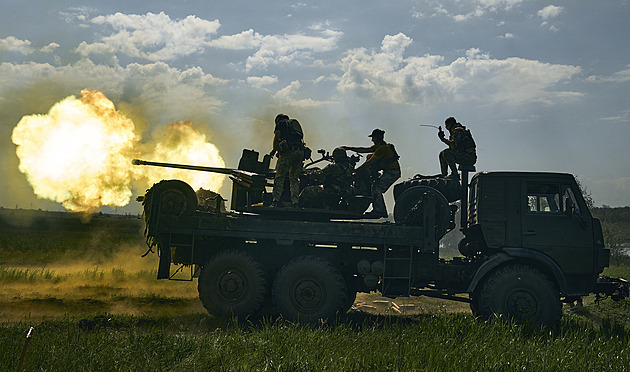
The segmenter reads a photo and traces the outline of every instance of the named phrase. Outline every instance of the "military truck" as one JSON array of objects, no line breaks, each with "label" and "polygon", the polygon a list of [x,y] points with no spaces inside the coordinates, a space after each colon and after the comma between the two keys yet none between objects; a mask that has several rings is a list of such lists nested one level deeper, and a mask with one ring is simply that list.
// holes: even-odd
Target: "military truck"
[{"label": "military truck", "polygon": [[[336,317],[350,309],[358,292],[379,292],[385,297],[427,296],[469,303],[473,314],[486,320],[496,315],[521,322],[531,319],[547,327],[559,327],[563,302],[573,302],[592,293],[617,300],[628,297],[628,281],[599,275],[609,263],[610,251],[605,247],[600,221],[591,216],[574,176],[563,173],[524,172],[478,172],[469,180],[469,172],[475,172],[474,167],[460,167],[460,180],[418,176],[394,186],[394,220],[362,220],[360,211],[366,203],[364,195],[351,195],[360,201],[341,203],[347,205],[361,205],[357,210],[337,209],[315,210],[288,208],[267,208],[264,203],[273,174],[267,155],[259,162],[257,151],[244,150],[238,169],[220,169],[138,161],[134,164],[183,167],[187,169],[226,172],[234,182],[231,209],[221,208],[222,197],[201,203],[191,186],[179,180],[168,180],[155,184],[139,200],[143,202],[147,244],[159,254],[158,279],[198,280],[199,297],[204,307],[213,315],[248,317],[269,309],[292,321],[315,322]],[[460,229],[464,236],[459,243],[460,256],[449,258],[440,257],[440,239],[456,227],[455,214],[459,204],[461,211]]]}]

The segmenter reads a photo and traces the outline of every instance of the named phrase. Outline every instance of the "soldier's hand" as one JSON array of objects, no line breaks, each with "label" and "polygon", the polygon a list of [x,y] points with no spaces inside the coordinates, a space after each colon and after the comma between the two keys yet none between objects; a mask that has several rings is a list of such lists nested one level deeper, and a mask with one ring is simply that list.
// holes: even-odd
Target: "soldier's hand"
[{"label": "soldier's hand", "polygon": [[440,125],[438,133],[438,137],[442,140],[445,138],[445,134],[441,127]]}]

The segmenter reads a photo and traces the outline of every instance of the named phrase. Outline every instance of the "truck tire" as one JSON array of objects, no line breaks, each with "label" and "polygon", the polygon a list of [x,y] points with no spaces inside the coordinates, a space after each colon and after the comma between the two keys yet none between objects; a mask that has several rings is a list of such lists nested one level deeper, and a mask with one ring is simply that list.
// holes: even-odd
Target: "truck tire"
[{"label": "truck tire", "polygon": [[275,278],[272,291],[272,298],[275,305],[284,319],[297,322],[317,323],[320,319],[331,320],[347,307],[347,288],[343,276],[329,261],[317,256],[302,256],[292,260],[282,267]]},{"label": "truck tire", "polygon": [[204,307],[211,314],[217,316],[231,316],[244,317],[255,314],[264,304],[268,289],[267,281],[261,263],[245,251],[230,249],[217,254],[203,266],[198,282],[198,290],[200,299]]},{"label": "truck tire", "polygon": [[160,214],[165,215],[170,215],[174,216],[187,215],[191,214],[198,207],[198,200],[196,194],[190,185],[180,180],[164,180],[154,186],[154,193],[152,194],[160,197]]},{"label": "truck tire", "polygon": [[521,323],[532,321],[550,328],[554,329],[559,327],[562,313],[562,308],[559,291],[553,281],[546,275],[537,269],[529,266],[515,264],[502,267],[488,277],[481,287],[475,307],[482,319],[488,320],[495,314],[506,320]]}]

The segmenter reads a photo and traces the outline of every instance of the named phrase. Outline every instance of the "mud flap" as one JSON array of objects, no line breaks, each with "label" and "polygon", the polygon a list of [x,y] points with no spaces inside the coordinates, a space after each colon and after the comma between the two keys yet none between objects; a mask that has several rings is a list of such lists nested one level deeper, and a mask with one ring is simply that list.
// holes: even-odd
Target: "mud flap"
[{"label": "mud flap", "polygon": [[157,279],[169,279],[170,274],[171,256],[171,251],[170,247],[159,247],[159,261],[158,268]]}]

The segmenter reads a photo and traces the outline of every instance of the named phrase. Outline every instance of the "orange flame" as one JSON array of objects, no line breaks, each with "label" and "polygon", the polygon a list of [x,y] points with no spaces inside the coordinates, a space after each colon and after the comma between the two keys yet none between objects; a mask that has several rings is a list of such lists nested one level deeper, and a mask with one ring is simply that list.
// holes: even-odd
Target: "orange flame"
[{"label": "orange flame", "polygon": [[[220,156],[217,148],[212,144],[208,142],[205,135],[194,129],[190,121],[184,122],[180,121],[169,124],[164,133],[162,140],[155,144],[153,152],[143,156],[144,160],[174,163],[196,165],[204,165],[209,164],[214,167],[224,167],[225,163]],[[219,190],[226,176],[212,173],[168,168],[142,167],[134,170],[136,174],[146,177],[150,184],[158,182],[163,179],[177,179],[185,181],[196,190],[202,187],[211,190]]]},{"label": "orange flame", "polygon": [[[164,168],[141,172],[133,168],[131,161],[134,157],[143,156],[138,149],[140,136],[136,134],[133,121],[117,110],[112,102],[101,91],[83,89],[80,99],[70,96],[53,105],[48,114],[24,116],[13,130],[12,140],[17,146],[17,154],[20,161],[19,170],[25,174],[37,197],[59,202],[68,210],[88,214],[93,213],[103,206],[121,207],[128,204],[132,195],[131,184],[133,179],[140,177],[156,182],[165,177]],[[157,160],[216,166],[225,166],[215,146],[206,142],[206,137],[192,127],[192,123],[173,123],[166,131],[165,139],[154,145],[154,154],[148,156]],[[201,187],[218,190],[225,176],[204,174],[204,177],[188,172],[170,176],[190,183],[194,188]]]}]

